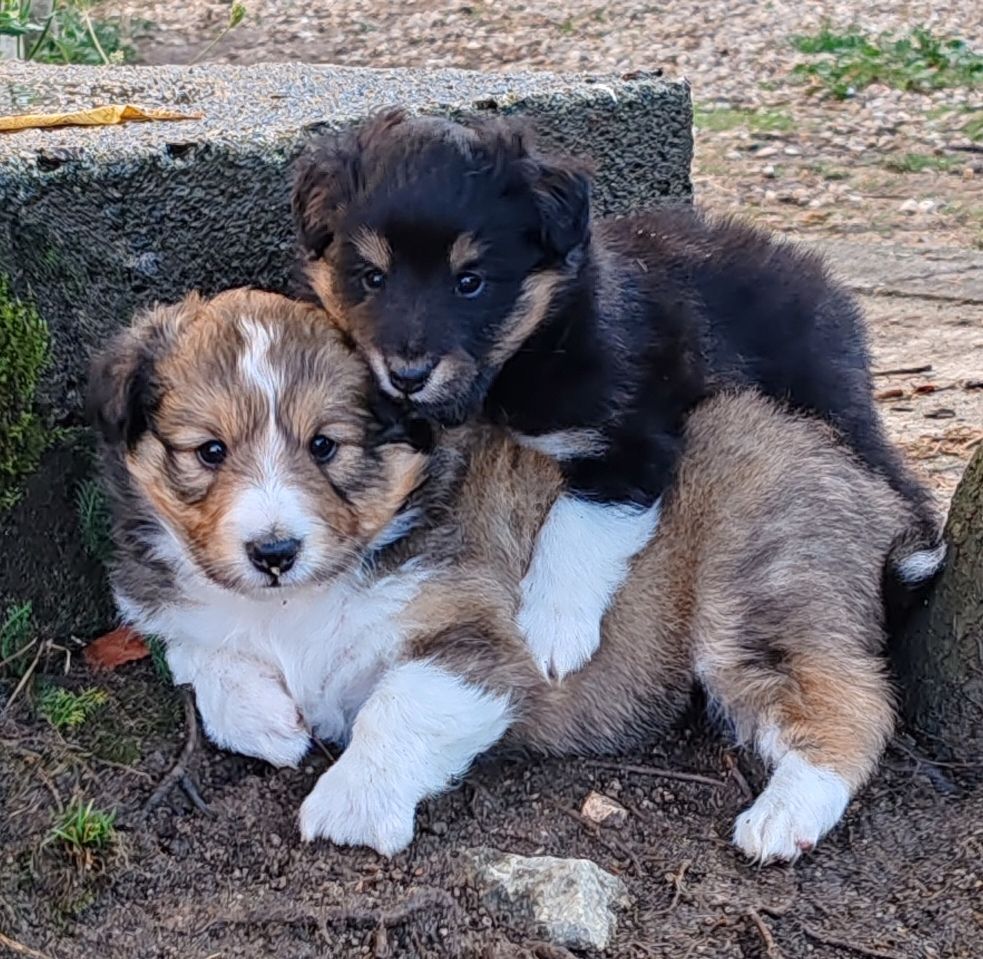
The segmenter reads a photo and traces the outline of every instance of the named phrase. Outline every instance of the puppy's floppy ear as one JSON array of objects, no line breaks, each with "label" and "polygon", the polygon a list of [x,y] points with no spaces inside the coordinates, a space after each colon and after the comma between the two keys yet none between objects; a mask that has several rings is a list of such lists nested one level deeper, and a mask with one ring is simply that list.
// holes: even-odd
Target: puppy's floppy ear
[{"label": "puppy's floppy ear", "polygon": [[159,357],[185,317],[194,313],[201,304],[200,298],[193,294],[177,306],[151,309],[139,314],[130,327],[118,333],[104,350],[95,355],[90,366],[86,399],[86,410],[89,421],[109,443],[133,446],[149,428],[154,398],[154,361]]},{"label": "puppy's floppy ear", "polygon": [[524,121],[510,118],[506,120],[479,121],[474,127],[485,150],[490,156],[492,167],[507,171],[508,191],[529,190],[536,205],[540,221],[540,240],[549,258],[563,261],[583,246],[589,239],[592,169],[589,163],[570,157],[550,156],[536,150],[533,132]]},{"label": "puppy's floppy ear", "polygon": [[542,240],[547,251],[559,260],[564,260],[583,247],[589,237],[590,217],[591,179],[589,167],[571,158],[544,158],[534,157],[535,175],[531,184],[542,222]]},{"label": "puppy's floppy ear", "polygon": [[341,133],[324,137],[314,142],[299,156],[294,165],[292,193],[292,207],[302,249],[310,259],[319,259],[332,242],[339,213],[354,197],[364,183],[365,152],[373,147],[393,129],[406,121],[407,115],[401,108],[391,108],[380,112],[353,128]]}]

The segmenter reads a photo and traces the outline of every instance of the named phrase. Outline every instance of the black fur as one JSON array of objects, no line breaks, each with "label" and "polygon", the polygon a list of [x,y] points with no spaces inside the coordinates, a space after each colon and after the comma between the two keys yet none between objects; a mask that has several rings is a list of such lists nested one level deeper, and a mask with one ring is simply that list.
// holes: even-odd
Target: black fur
[{"label": "black fur", "polygon": [[[417,406],[447,424],[483,410],[487,417],[527,436],[590,427],[604,437],[604,455],[568,459],[562,463],[573,491],[598,501],[652,503],[672,481],[686,413],[706,397],[726,388],[753,387],[830,421],[857,452],[915,506],[927,544],[938,538],[929,498],[885,437],[874,406],[864,321],[855,300],[828,277],[822,260],[749,226],[680,208],[591,224],[589,177],[577,163],[537,155],[523,130],[499,121],[467,127],[429,118],[410,119],[393,110],[351,132],[321,142],[300,159],[293,193],[301,244],[309,261],[324,261],[355,342],[389,356],[431,359],[462,353],[473,361],[473,372],[452,385],[451,395]],[[545,319],[501,366],[491,361],[527,279],[552,272],[560,276]],[[367,293],[361,281],[365,266],[350,238],[363,226],[383,235],[394,254],[384,289]],[[484,292],[472,300],[456,296],[447,257],[460,234],[474,234],[485,250],[469,268],[485,278]]]}]

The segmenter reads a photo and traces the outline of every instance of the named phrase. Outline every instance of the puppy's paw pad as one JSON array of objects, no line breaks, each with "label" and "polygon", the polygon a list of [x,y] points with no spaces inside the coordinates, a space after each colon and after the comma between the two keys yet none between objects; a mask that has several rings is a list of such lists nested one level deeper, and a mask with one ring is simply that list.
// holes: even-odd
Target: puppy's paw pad
[{"label": "puppy's paw pad", "polygon": [[748,858],[761,863],[766,863],[774,860],[793,861],[803,852],[812,849],[820,837],[819,823],[815,820],[809,821],[807,816],[797,816],[795,811],[779,801],[772,800],[763,794],[751,808],[737,817],[734,833],[734,842]]},{"label": "puppy's paw pad", "polygon": [[296,767],[310,749],[310,736],[296,704],[279,685],[269,682],[256,682],[237,702],[225,701],[217,708],[212,708],[198,700],[206,735],[219,746],[244,755],[256,757],[278,767]]},{"label": "puppy's paw pad", "polygon": [[559,678],[576,671],[588,662],[600,646],[601,638],[600,628],[603,611],[567,606],[560,608],[541,595],[531,595],[527,590],[516,621],[531,652],[544,674]]},{"label": "puppy's paw pad", "polygon": [[302,804],[299,815],[299,825],[302,838],[308,842],[323,838],[340,845],[367,846],[384,856],[390,857],[404,849],[412,842],[414,834],[415,803],[400,796],[398,789],[386,789],[380,784],[375,784],[367,777],[360,777],[341,761],[321,776],[315,787]]},{"label": "puppy's paw pad", "polygon": [[768,786],[751,807],[737,818],[733,838],[735,845],[751,859],[764,864],[773,860],[794,861],[803,852],[812,850],[818,842],[841,818],[849,800],[849,789],[843,778],[830,770],[817,767],[791,752],[779,763]]}]

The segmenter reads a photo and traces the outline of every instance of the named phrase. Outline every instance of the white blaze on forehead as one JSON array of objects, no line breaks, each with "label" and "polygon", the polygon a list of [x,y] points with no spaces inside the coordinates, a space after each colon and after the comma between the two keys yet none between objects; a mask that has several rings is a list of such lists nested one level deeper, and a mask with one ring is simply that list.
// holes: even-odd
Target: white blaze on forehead
[{"label": "white blaze on forehead", "polygon": [[240,371],[246,382],[259,388],[266,398],[271,419],[273,418],[282,382],[280,375],[271,362],[270,349],[276,339],[274,332],[267,326],[250,317],[239,317],[238,325],[245,341],[245,347],[239,361]]},{"label": "white blaze on forehead", "polygon": [[271,359],[271,348],[276,341],[276,332],[250,316],[239,317],[238,324],[245,341],[245,347],[239,359],[239,367],[246,385],[258,388],[266,399],[268,415],[266,428],[255,437],[254,461],[256,470],[253,482],[245,488],[232,509],[231,518],[238,536],[245,542],[275,538],[303,538],[310,533],[313,518],[305,507],[305,498],[291,479],[285,441],[277,422],[276,411],[284,385],[281,371],[277,370]]}]

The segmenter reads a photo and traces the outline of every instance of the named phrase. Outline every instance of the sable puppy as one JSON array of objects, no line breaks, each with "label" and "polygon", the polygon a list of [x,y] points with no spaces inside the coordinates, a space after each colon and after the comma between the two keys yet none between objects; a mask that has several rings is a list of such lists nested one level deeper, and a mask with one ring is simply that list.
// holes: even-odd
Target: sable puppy
[{"label": "sable puppy", "polygon": [[545,680],[516,626],[522,576],[565,480],[551,459],[519,446],[494,427],[466,426],[445,432],[427,453],[407,444],[399,427],[374,421],[369,370],[320,311],[269,294],[236,291],[145,313],[94,364],[92,410],[103,427],[117,551],[112,580],[123,617],[164,639],[175,681],[193,683],[206,731],[218,744],[283,765],[300,762],[312,731],[348,746],[302,805],[299,824],[304,838],[369,845],[389,855],[412,841],[415,808],[423,798],[444,789],[495,743],[556,755],[619,751],[660,732],[677,719],[697,682],[744,741],[775,767],[770,784],[735,826],[735,843],[753,859],[794,858],[828,832],[875,766],[892,725],[892,697],[882,657],[880,577],[912,521],[907,503],[843,449],[831,428],[793,416],[756,394],[726,395],[703,403],[687,420],[684,452],[659,531],[639,555],[605,622],[602,649],[584,669],[559,685]]},{"label": "sable puppy", "polygon": [[821,260],[743,224],[676,208],[628,218],[591,222],[589,176],[580,163],[536,152],[527,133],[510,121],[458,123],[388,111],[352,130],[317,143],[298,161],[293,194],[307,283],[341,329],[361,348],[384,392],[450,425],[479,413],[511,429],[520,441],[558,460],[571,496],[559,499],[546,524],[525,582],[520,622],[539,663],[558,677],[581,666],[597,647],[601,617],[635,555],[659,521],[659,499],[671,482],[681,453],[685,414],[703,399],[729,388],[753,387],[831,422],[854,450],[914,506],[913,539],[922,545],[896,573],[906,582],[917,583],[937,570],[943,555],[929,498],[886,439],[873,405],[864,322],[854,299],[828,278]]}]

